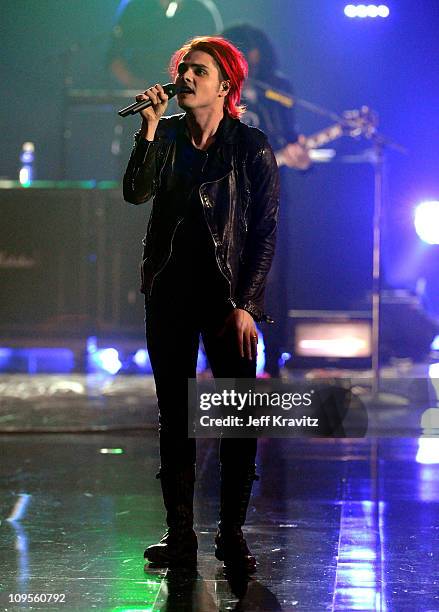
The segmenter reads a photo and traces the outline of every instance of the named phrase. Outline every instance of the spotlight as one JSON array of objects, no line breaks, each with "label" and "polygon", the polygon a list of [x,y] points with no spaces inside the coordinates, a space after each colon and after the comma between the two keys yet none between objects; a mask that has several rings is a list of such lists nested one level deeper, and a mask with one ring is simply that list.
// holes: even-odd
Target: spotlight
[{"label": "spotlight", "polygon": [[140,368],[145,368],[149,365],[150,365],[149,357],[147,351],[144,349],[138,349],[134,355],[133,360],[136,365]]},{"label": "spotlight", "polygon": [[420,239],[424,242],[432,245],[439,244],[439,200],[434,200],[432,201],[426,201],[421,203],[415,208],[414,217],[414,223],[416,231]]},{"label": "spotlight", "polygon": [[114,348],[103,348],[105,349],[100,349],[93,353],[89,357],[89,363],[93,366],[99,370],[103,370],[115,376],[122,366],[122,364],[119,359],[118,351]]},{"label": "spotlight", "polygon": [[416,462],[422,464],[439,464],[439,441],[437,437],[420,437],[418,441],[418,449],[416,457]]},{"label": "spotlight", "polygon": [[87,340],[88,366],[89,370],[95,371],[98,370],[104,371],[114,376],[121,369],[122,365],[120,360],[118,351],[114,348],[109,348],[97,349],[97,337],[89,337]]},{"label": "spotlight", "polygon": [[389,8],[385,5],[379,5],[378,8],[378,16],[384,18],[388,17],[390,13],[390,12]]},{"label": "spotlight", "polygon": [[178,2],[174,1],[170,1],[168,6],[165,15],[166,13],[166,17],[171,18],[173,18],[178,8]]},{"label": "spotlight", "polygon": [[390,10],[388,6],[384,5],[380,5],[368,4],[370,5],[361,4],[357,5],[349,4],[344,7],[344,13],[346,17],[353,18],[374,18],[378,17],[385,18],[389,16]]},{"label": "spotlight", "polygon": [[368,5],[367,8],[367,16],[373,18],[375,18],[379,16],[380,14],[380,10],[378,6],[374,5]]},{"label": "spotlight", "polygon": [[344,13],[347,17],[352,18],[356,17],[357,15],[357,10],[355,5],[349,4],[351,5],[346,5],[344,9]]}]

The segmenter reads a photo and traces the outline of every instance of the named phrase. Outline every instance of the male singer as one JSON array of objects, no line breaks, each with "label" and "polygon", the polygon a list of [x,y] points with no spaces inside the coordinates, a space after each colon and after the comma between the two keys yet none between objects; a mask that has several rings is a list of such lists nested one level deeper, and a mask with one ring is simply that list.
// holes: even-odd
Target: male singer
[{"label": "male singer", "polygon": [[[159,475],[167,514],[168,529],[160,542],[147,548],[144,556],[155,564],[173,566],[195,564],[197,557],[197,538],[193,528],[193,500],[196,454],[195,439],[188,439],[187,380],[195,377],[200,333],[213,374],[219,378],[254,378],[256,370],[257,336],[255,323],[267,318],[263,309],[266,278],[273,258],[279,198],[278,170],[272,150],[263,132],[242,123],[239,118],[244,110],[239,104],[247,69],[246,59],[230,42],[220,37],[197,37],[188,42],[174,54],[169,68],[179,90],[178,103],[185,113],[165,118],[168,99],[161,85],[155,85],[137,96],[137,100],[151,100],[152,105],[142,112],[142,123],[124,178],[124,198],[137,205],[153,198],[153,206],[144,243],[142,286],[146,302],[146,338],[156,384],[159,409],[161,466]],[[215,541],[215,555],[228,567],[254,571],[257,563],[248,548],[242,532],[255,474],[256,438],[244,439],[222,439],[220,444],[221,488],[220,520]]]}]

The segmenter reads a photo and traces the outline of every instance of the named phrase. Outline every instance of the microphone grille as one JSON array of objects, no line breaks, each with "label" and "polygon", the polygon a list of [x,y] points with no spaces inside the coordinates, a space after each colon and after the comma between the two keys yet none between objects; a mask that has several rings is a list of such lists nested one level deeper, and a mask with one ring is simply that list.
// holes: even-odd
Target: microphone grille
[{"label": "microphone grille", "polygon": [[169,83],[162,86],[165,92],[168,96],[170,98],[176,95],[178,90],[177,85],[176,87],[175,83]]}]

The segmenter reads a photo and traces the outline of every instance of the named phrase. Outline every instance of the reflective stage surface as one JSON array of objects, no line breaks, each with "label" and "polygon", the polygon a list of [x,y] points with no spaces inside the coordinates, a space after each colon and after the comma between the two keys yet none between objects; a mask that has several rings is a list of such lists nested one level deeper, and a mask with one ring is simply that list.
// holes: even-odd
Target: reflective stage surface
[{"label": "reflective stage surface", "polygon": [[[1,434],[0,561],[0,610],[16,610],[183,611],[243,610],[252,611],[291,610],[307,611],[340,610],[439,611],[439,473],[438,442],[433,440],[433,447],[414,438],[347,440],[261,439],[258,458],[260,481],[256,483],[248,515],[247,539],[258,560],[258,572],[248,581],[226,576],[212,554],[218,504],[218,462],[216,441],[199,441],[196,501],[196,525],[200,543],[198,572],[144,570],[143,549],[158,539],[165,529],[159,481],[155,479],[158,449],[155,430],[137,432],[60,434]],[[18,604],[20,594],[58,594],[58,602]]]}]

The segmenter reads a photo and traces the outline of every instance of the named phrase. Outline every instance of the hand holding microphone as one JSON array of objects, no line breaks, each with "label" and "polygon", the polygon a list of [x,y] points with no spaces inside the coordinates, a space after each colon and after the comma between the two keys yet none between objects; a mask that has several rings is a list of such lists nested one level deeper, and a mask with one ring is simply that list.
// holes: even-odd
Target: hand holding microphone
[{"label": "hand holding microphone", "polygon": [[178,91],[177,86],[173,83],[169,83],[164,86],[157,84],[149,88],[143,93],[136,96],[137,102],[126,107],[118,111],[118,114],[123,117],[140,112],[144,120],[148,122],[158,122],[166,110],[169,98],[173,97]]}]

